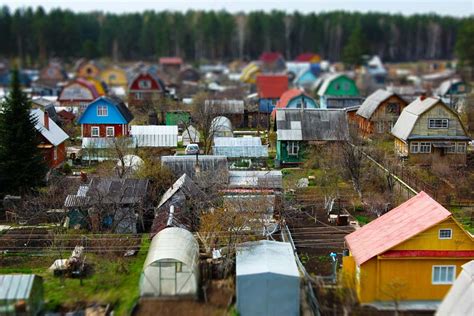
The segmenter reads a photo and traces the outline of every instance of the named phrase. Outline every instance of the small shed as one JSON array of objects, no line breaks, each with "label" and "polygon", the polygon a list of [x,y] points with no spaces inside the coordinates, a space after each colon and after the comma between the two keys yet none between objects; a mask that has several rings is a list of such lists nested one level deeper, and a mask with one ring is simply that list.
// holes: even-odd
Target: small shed
[{"label": "small shed", "polygon": [[231,121],[226,117],[222,116],[218,116],[213,119],[211,123],[211,129],[210,134],[214,136],[215,137],[232,137],[233,135],[233,130]]},{"label": "small shed", "polygon": [[147,125],[141,126],[137,125],[133,125],[131,128],[131,134],[134,140],[136,146],[141,147],[151,147],[170,148],[177,147],[178,137],[178,126],[174,125],[170,126],[160,125]]},{"label": "small shed", "polygon": [[153,237],[144,265],[140,280],[140,295],[157,297],[164,296],[197,296],[198,291],[199,269],[199,247],[198,243],[192,234],[188,231],[182,228],[174,227],[170,227],[162,230]]},{"label": "small shed", "polygon": [[191,125],[186,128],[184,128],[184,130],[182,134],[182,141],[184,146],[185,146],[192,143],[199,143],[200,139],[200,135],[199,131],[193,126]]},{"label": "small shed", "polygon": [[43,292],[43,279],[39,276],[32,274],[17,274],[13,275],[0,275],[0,315],[39,315],[42,309],[44,303]]},{"label": "small shed", "polygon": [[214,155],[220,155],[225,156],[229,158],[239,158],[243,157],[250,158],[264,158],[268,157],[268,148],[266,145],[262,145],[261,138],[259,137],[215,137],[214,142],[213,151]]},{"label": "small shed", "polygon": [[289,243],[261,240],[261,241],[245,243],[237,249],[236,260],[236,285],[237,307],[239,314],[243,316],[280,316],[295,316],[300,315],[300,277],[291,245]]}]

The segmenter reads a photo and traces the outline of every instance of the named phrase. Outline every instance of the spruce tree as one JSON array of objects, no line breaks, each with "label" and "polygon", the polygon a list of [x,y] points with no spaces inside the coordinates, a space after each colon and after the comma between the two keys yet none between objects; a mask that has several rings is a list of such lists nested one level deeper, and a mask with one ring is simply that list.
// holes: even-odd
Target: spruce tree
[{"label": "spruce tree", "polygon": [[342,59],[345,65],[352,67],[356,67],[362,65],[363,59],[363,54],[367,52],[366,46],[366,42],[364,37],[360,23],[358,23],[352,32],[349,38],[347,43],[344,47],[342,54]]},{"label": "spruce tree", "polygon": [[12,73],[12,79],[11,88],[9,93],[2,105],[2,111],[0,111],[0,195],[7,194],[21,194],[38,186],[44,181],[47,170],[43,156],[38,147],[39,139],[35,126],[37,118],[30,116],[31,103],[27,96],[22,92],[19,81],[18,70],[14,69]]}]

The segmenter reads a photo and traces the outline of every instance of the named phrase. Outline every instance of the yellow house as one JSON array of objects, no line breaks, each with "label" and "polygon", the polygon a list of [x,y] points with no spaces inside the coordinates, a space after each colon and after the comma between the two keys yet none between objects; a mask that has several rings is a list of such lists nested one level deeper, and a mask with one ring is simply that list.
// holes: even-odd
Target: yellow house
[{"label": "yellow house", "polygon": [[99,64],[99,63],[94,60],[87,60],[81,59],[76,63],[75,68],[76,75],[77,77],[86,78],[99,78],[100,72],[101,74],[101,68],[102,68]]},{"label": "yellow house", "polygon": [[389,306],[396,301],[408,308],[422,305],[427,309],[434,310],[449,290],[456,277],[461,271],[461,266],[474,258],[474,241],[472,236],[453,218],[451,213],[424,192],[419,194],[387,213],[345,237],[346,244],[350,252],[348,256],[343,257],[343,274],[345,278],[354,289],[361,304],[372,305],[376,307]]},{"label": "yellow house", "polygon": [[107,86],[112,87],[122,87],[126,88],[128,87],[128,83],[127,76],[125,70],[122,69],[116,66],[112,66],[114,67],[109,67],[102,71],[100,75],[101,80],[106,83]]},{"label": "yellow house", "polygon": [[260,68],[255,62],[252,62],[243,68],[242,73],[240,79],[242,82],[247,83],[255,84],[257,75],[261,73],[261,69]]}]

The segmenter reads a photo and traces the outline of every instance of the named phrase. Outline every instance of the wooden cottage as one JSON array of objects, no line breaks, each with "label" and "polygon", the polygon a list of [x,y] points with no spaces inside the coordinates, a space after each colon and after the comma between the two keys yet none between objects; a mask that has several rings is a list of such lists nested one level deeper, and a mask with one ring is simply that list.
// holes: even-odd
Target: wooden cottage
[{"label": "wooden cottage", "polygon": [[439,99],[435,98],[419,98],[407,106],[402,112],[391,132],[395,139],[395,148],[398,154],[403,157],[408,157],[411,161],[421,164],[430,165],[435,162],[451,165],[466,164],[466,156],[467,144],[471,140],[457,113]]},{"label": "wooden cottage", "polygon": [[99,78],[102,68],[102,67],[98,62],[94,60],[89,60],[81,59],[76,62],[75,69],[76,77],[83,78]]},{"label": "wooden cottage", "polygon": [[128,84],[126,71],[121,68],[116,66],[112,66],[107,68],[100,73],[100,79],[109,87],[121,87],[126,88]]},{"label": "wooden cottage", "polygon": [[272,117],[275,117],[276,109],[314,109],[319,108],[318,103],[309,95],[302,90],[298,89],[290,89],[283,93],[280,98],[275,107],[272,113]]},{"label": "wooden cottage", "polygon": [[160,78],[150,71],[140,71],[132,77],[129,81],[129,85],[128,102],[129,106],[144,107],[151,105],[165,95],[165,87],[164,83]]},{"label": "wooden cottage", "polygon": [[363,135],[382,135],[390,132],[402,111],[407,105],[406,101],[395,93],[380,89],[368,96],[368,97],[360,106],[356,113],[356,118],[359,128]]},{"label": "wooden cottage", "polygon": [[276,148],[276,165],[298,164],[304,162],[306,151],[308,144],[342,141],[347,140],[349,134],[346,113],[344,110],[332,110],[304,108],[306,109],[285,108],[287,109],[276,109],[276,116],[277,139]]},{"label": "wooden cottage", "polygon": [[451,213],[424,192],[421,192],[412,198],[344,238],[350,255],[343,257],[343,276],[349,286],[353,287],[360,303],[387,310],[413,310],[417,306],[427,310],[435,310],[454,282],[461,270],[461,266],[474,258],[474,239],[454,218]]},{"label": "wooden cottage", "polygon": [[35,127],[38,132],[40,140],[40,144],[38,146],[42,152],[45,160],[49,168],[54,168],[62,165],[66,158],[66,153],[65,142],[69,137],[49,116],[47,111],[43,111],[40,109],[31,109],[31,116],[36,119],[36,123]]},{"label": "wooden cottage", "polygon": [[82,78],[79,78],[70,82],[65,86],[64,86],[59,95],[58,100],[59,104],[64,107],[68,107],[72,110],[82,112],[87,106],[91,102],[100,96],[99,92],[97,90],[95,85],[89,81]]}]

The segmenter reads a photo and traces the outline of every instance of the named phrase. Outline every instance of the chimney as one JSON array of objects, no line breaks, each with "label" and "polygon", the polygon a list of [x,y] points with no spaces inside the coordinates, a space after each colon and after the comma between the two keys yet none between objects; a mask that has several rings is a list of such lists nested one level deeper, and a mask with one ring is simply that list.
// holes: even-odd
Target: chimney
[{"label": "chimney", "polygon": [[47,111],[44,111],[44,126],[48,131],[49,129],[49,116]]},{"label": "chimney", "polygon": [[420,100],[422,101],[426,99],[426,93],[422,93],[420,96]]}]

